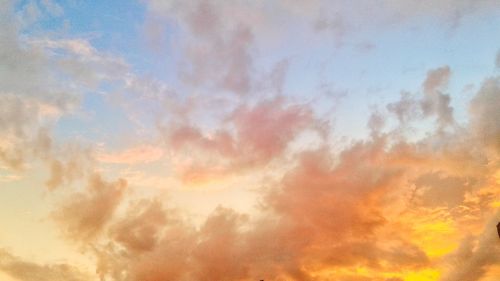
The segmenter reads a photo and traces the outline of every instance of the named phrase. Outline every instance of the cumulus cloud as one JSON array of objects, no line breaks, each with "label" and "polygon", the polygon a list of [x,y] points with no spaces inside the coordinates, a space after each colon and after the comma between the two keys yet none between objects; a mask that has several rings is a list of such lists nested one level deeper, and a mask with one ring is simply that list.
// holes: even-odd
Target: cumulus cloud
[{"label": "cumulus cloud", "polygon": [[406,124],[410,121],[413,121],[413,119],[418,117],[419,110],[418,112],[417,102],[414,97],[412,97],[411,93],[405,92],[400,93],[400,100],[396,102],[389,103],[386,107],[389,112],[393,113],[401,124]]},{"label": "cumulus cloud", "polygon": [[451,73],[451,71],[449,67],[448,66],[444,66],[439,68],[433,69],[428,71],[427,76],[424,82],[423,83],[423,88],[425,93],[432,93],[441,90],[448,85]]},{"label": "cumulus cloud", "polygon": [[[284,1],[271,6],[260,2],[236,1],[225,5],[221,2],[150,1],[147,8],[160,20],[175,19],[181,32],[187,32],[180,74],[191,88],[231,92],[230,97],[187,95],[184,108],[172,98],[176,93],[156,84],[149,84],[130,74],[128,65],[122,59],[100,53],[85,39],[20,38],[17,25],[8,20],[0,33],[6,44],[0,46],[0,83],[5,84],[0,96],[0,162],[9,169],[20,170],[32,159],[42,160],[49,167],[50,176],[46,184],[51,190],[80,178],[89,178],[86,187],[69,193],[52,214],[65,237],[84,246],[81,250],[96,256],[96,274],[102,281],[215,280],[359,280],[398,281],[425,276],[435,277],[444,271],[443,280],[479,280],[499,260],[497,247],[490,246],[495,240],[493,225],[498,213],[486,222],[497,207],[500,142],[498,77],[485,80],[470,105],[470,122],[462,128],[455,128],[448,86],[453,76],[449,65],[429,70],[416,94],[402,92],[400,99],[384,105],[390,118],[377,111],[368,122],[372,134],[365,139],[353,141],[338,149],[323,130],[325,121],[318,118],[311,104],[298,102],[283,96],[288,60],[281,61],[261,82],[255,75],[255,48],[266,34],[275,34],[270,26],[286,26],[283,14],[344,37],[351,20],[324,13],[330,6],[341,12],[344,1]],[[66,83],[80,89],[97,89],[102,82],[117,82],[132,92],[140,92],[157,102],[172,103],[172,118],[158,126],[166,146],[142,145],[112,152],[97,151],[94,159],[92,149],[60,142],[52,135],[51,127],[56,120],[73,109],[81,92],[68,95]],[[276,161],[280,167],[271,181],[254,188],[257,195],[256,212],[245,214],[220,205],[197,224],[188,215],[157,198],[138,200],[133,196],[149,196],[149,189],[130,195],[126,179],[110,181],[99,173],[92,174],[94,161],[111,164],[148,164],[167,157],[175,177],[186,185],[240,175],[249,170],[269,170]],[[430,6],[428,1],[382,1],[390,11],[377,12],[374,20],[391,19],[395,10],[407,19],[424,14],[447,17],[458,11],[460,15],[494,6],[494,2],[442,1]],[[65,265],[43,265],[22,261],[6,252],[0,252],[0,270],[20,280],[87,280],[77,270]],[[407,138],[397,132],[400,128],[427,117],[436,117],[440,127],[420,138]],[[65,13],[54,1],[44,1],[23,11],[35,21],[40,6],[55,16]],[[291,149],[292,142],[312,131],[319,136],[317,146]],[[256,90],[269,90],[272,94],[248,95]],[[390,127],[395,115],[396,129]],[[196,119],[196,113],[208,118]],[[206,104],[219,106],[210,110]],[[354,10],[361,4],[354,1]]]},{"label": "cumulus cloud", "polygon": [[[487,273],[489,266],[496,262],[497,249],[488,246],[496,238],[492,222],[485,224],[485,212],[494,212],[494,197],[498,192],[498,183],[492,178],[498,171],[498,163],[468,133],[475,134],[478,120],[471,122],[471,130],[456,129],[448,134],[437,133],[414,141],[399,138],[394,142],[392,133],[373,134],[368,140],[354,142],[336,154],[325,141],[320,149],[307,150],[297,154],[292,165],[272,188],[263,190],[259,202],[261,215],[252,217],[221,206],[212,212],[198,228],[178,213],[162,208],[156,203],[138,203],[125,218],[115,217],[111,221],[106,241],[116,246],[99,248],[102,278],[106,276],[118,280],[155,280],[174,277],[178,280],[283,280],[329,280],[325,271],[339,280],[405,280],[407,271],[415,276],[439,276],[431,268],[444,269],[443,280],[476,280]],[[186,145],[211,151],[229,159],[238,159],[237,152],[248,150],[260,159],[272,159],[279,156],[301,123],[313,122],[301,107],[285,107],[281,102],[267,101],[251,107],[236,108],[231,115],[235,131],[206,136],[198,128],[186,127],[176,129],[169,139],[170,145],[178,150]],[[471,104],[471,119],[480,118],[489,112],[483,104],[495,89],[487,80]],[[431,71],[424,83],[424,90],[429,94],[446,85],[448,70],[444,68],[436,72]],[[417,99],[412,106],[386,106],[395,109],[396,117],[404,119],[420,107]],[[440,253],[454,249],[453,243],[460,245],[454,253],[441,260]],[[445,237],[451,240],[439,247],[432,244]],[[486,226],[484,234],[467,236]],[[357,272],[361,267],[370,275]],[[118,249],[126,249],[121,255]]]},{"label": "cumulus cloud", "polygon": [[[267,189],[259,189],[259,214],[247,215],[228,208],[217,207],[198,227],[180,212],[164,206],[158,200],[144,200],[133,203],[121,213],[117,210],[124,205],[127,185],[125,180],[107,181],[98,175],[90,177],[87,188],[69,197],[54,214],[66,236],[73,240],[86,243],[98,260],[96,267],[101,280],[128,281],[173,279],[180,280],[330,280],[405,280],[407,272],[424,275],[429,268],[445,268],[443,280],[475,280],[488,272],[488,267],[496,262],[497,249],[487,247],[493,238],[491,226],[483,234],[467,236],[458,230],[474,233],[485,224],[485,212],[493,212],[499,184],[492,179],[498,170],[495,129],[489,118],[495,115],[497,81],[493,78],[485,81],[470,105],[470,126],[466,128],[452,128],[449,133],[432,132],[420,139],[413,140],[382,130],[381,117],[373,118],[370,124],[377,133],[364,140],[354,141],[337,152],[327,138],[321,140],[320,148],[301,150],[292,155],[284,173]],[[215,131],[208,131],[187,118],[162,129],[170,155],[187,155],[187,161],[181,163],[178,176],[186,182],[238,174],[243,169],[264,167],[272,161],[282,158],[290,144],[299,134],[309,129],[317,130],[318,119],[307,104],[292,103],[280,97],[239,105],[227,113]],[[401,100],[388,103],[385,108],[403,125],[431,115],[444,123],[452,121],[449,103],[442,94],[451,78],[451,70],[446,66],[429,71],[422,85],[422,95],[402,94]],[[117,153],[101,154],[96,158],[103,162],[136,164],[149,161],[161,153],[153,147],[142,146]],[[72,174],[54,163],[54,182],[65,182],[64,174]],[[455,253],[442,259],[442,253],[454,248],[450,243],[461,244]],[[451,241],[442,247],[434,244],[446,237]],[[446,267],[454,262],[464,266],[457,269]],[[359,268],[369,273],[360,275]],[[466,222],[468,227],[457,227]],[[483,143],[493,150],[484,149]]]},{"label": "cumulus cloud", "polygon": [[[198,229],[177,215],[162,212],[157,203],[141,203],[131,209],[130,214],[110,225],[110,239],[126,248],[129,253],[120,257],[121,268],[131,280],[155,280],[174,276],[178,280],[236,280],[250,280],[264,278],[271,280],[286,278],[293,280],[314,280],[311,269],[319,271],[325,268],[355,268],[361,266],[369,268],[391,270],[404,268],[419,269],[429,264],[429,259],[423,250],[413,243],[400,236],[391,237],[381,235],[377,232],[392,223],[385,214],[387,194],[398,191],[398,187],[404,182],[401,168],[390,164],[390,154],[385,153],[383,142],[377,141],[355,145],[341,155],[340,162],[336,166],[325,150],[302,154],[299,164],[284,177],[278,189],[274,189],[262,199],[266,217],[253,221],[247,216],[226,208],[217,208]],[[113,250],[101,250],[102,264],[116,264]],[[116,265],[105,267],[102,271],[103,276],[112,276]],[[354,163],[364,163],[356,169]]]},{"label": "cumulus cloud", "polygon": [[401,92],[399,101],[387,103],[386,108],[390,113],[395,115],[400,124],[404,127],[409,126],[411,122],[420,120],[424,117],[436,117],[440,129],[454,123],[453,109],[450,104],[451,100],[450,95],[444,92],[447,90],[452,71],[449,66],[442,66],[428,71],[422,85],[422,95],[414,94],[405,91]]},{"label": "cumulus cloud", "polygon": [[96,237],[103,229],[112,217],[116,209],[122,200],[127,184],[126,180],[120,179],[114,182],[107,182],[97,174],[90,177],[86,191],[74,194],[61,205],[58,209],[54,211],[53,216],[60,224],[65,235],[71,239],[78,240],[88,241]]},{"label": "cumulus cloud", "polygon": [[166,214],[162,207],[160,202],[156,201],[149,202],[144,200],[142,200],[131,207],[124,218],[114,223],[110,230],[110,235],[116,241],[131,251],[139,252],[152,250],[156,244],[159,231],[166,222],[167,218]]},{"label": "cumulus cloud", "polygon": [[441,125],[451,124],[453,121],[453,110],[450,105],[450,96],[441,92],[447,88],[452,70],[447,66],[441,67],[428,71],[427,76],[423,84],[423,88],[425,96],[421,103],[423,114],[427,116],[436,114],[438,121]]},{"label": "cumulus cloud", "polygon": [[500,248],[498,244],[498,235],[496,231],[496,226],[498,215],[498,211],[485,225],[484,231],[477,236],[468,236],[464,238],[457,250],[448,257],[450,271],[440,280],[447,281],[461,280],[466,281],[480,280],[488,272],[488,266],[494,265],[500,263]]},{"label": "cumulus cloud", "polygon": [[500,95],[499,78],[491,78],[484,81],[479,91],[470,104],[471,120],[471,126],[476,135],[486,146],[490,147],[496,151],[500,151],[500,129],[499,122],[500,114],[498,109],[500,104]]},{"label": "cumulus cloud", "polygon": [[[288,104],[284,98],[277,98],[270,100],[263,100],[253,106],[241,105],[227,115],[226,122],[230,125],[206,136],[200,129],[192,126],[184,125],[166,132],[167,143],[177,154],[182,149],[186,149],[200,151],[195,159],[186,159],[184,163],[179,164],[179,172],[186,182],[195,182],[210,178],[223,177],[231,172],[236,172],[261,166],[281,156],[289,144],[299,134],[307,129],[317,130],[312,111],[307,105],[297,104]],[[203,155],[207,155],[208,162],[204,162]]]}]

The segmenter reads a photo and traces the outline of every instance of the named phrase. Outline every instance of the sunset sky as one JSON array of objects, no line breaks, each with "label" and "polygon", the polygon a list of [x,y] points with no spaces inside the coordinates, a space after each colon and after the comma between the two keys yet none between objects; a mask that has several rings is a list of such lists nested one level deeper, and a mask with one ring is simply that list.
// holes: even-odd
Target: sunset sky
[{"label": "sunset sky", "polygon": [[0,281],[350,281],[500,281],[500,241],[495,226],[500,220],[500,1],[494,0],[129,0],[0,0]]}]

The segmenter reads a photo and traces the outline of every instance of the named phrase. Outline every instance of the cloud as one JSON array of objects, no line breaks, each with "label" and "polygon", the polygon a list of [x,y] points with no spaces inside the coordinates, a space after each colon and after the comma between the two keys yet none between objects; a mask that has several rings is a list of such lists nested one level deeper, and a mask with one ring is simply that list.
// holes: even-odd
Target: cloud
[{"label": "cloud", "polygon": [[155,146],[147,145],[142,145],[130,148],[129,148],[119,152],[115,152],[107,153],[104,152],[100,153],[96,156],[97,160],[104,163],[119,164],[135,164],[148,163],[152,162],[157,161],[162,158],[164,153],[163,149]]},{"label": "cloud", "polygon": [[21,28],[13,16],[12,5],[6,3],[6,9],[1,10],[2,18],[1,22],[3,27],[0,33],[0,37],[3,43],[0,47],[0,54],[2,58],[2,65],[0,68],[0,82],[4,85],[1,90],[5,94],[15,94],[23,97],[28,96],[36,100],[62,107],[63,108],[74,102],[74,97],[63,92],[64,86],[55,80],[55,78],[51,72],[55,65],[50,59],[48,54],[42,49],[30,44],[30,40],[20,36]]},{"label": "cloud", "polygon": [[228,38],[216,38],[205,43],[188,45],[186,48],[187,52],[186,57],[190,59],[184,67],[181,74],[189,85],[204,85],[208,83],[208,86],[238,94],[246,94],[251,90],[252,84],[252,58],[250,55],[250,45],[253,39],[252,31],[243,26],[236,28],[228,34]]},{"label": "cloud", "polygon": [[45,160],[50,166],[50,177],[45,183],[48,189],[51,190],[64,185],[69,184],[90,174],[91,174],[94,166],[93,152],[91,148],[87,147],[76,142],[70,142],[63,144],[59,144],[53,148],[44,150],[49,154]]},{"label": "cloud", "polygon": [[391,0],[386,0],[384,3],[384,7],[388,8],[389,12],[401,20],[411,20],[415,18],[429,17],[430,16],[434,18],[439,19],[450,24],[450,27],[454,27],[459,24],[462,18],[478,13],[484,13],[491,9],[498,7],[498,3],[490,0],[478,2],[471,0],[461,0],[457,1],[449,0],[444,0],[437,2],[429,0],[422,1],[412,0],[399,1]]},{"label": "cloud", "polygon": [[[97,271],[102,280],[160,280],[171,278],[182,280],[361,280],[402,280],[410,278],[435,278],[443,271],[443,280],[476,280],[487,273],[489,266],[496,262],[497,250],[486,247],[493,239],[490,230],[477,236],[478,229],[486,225],[486,213],[494,211],[494,201],[499,189],[494,175],[498,172],[497,151],[491,138],[476,138],[485,134],[483,126],[493,126],[485,119],[493,114],[491,105],[497,90],[496,79],[486,80],[471,103],[469,128],[452,128],[446,133],[436,130],[418,139],[404,138],[396,129],[426,117],[422,102],[428,101],[432,109],[429,114],[440,118],[440,91],[445,90],[452,71],[446,66],[429,71],[422,85],[421,97],[403,94],[399,101],[391,102],[385,107],[398,121],[395,130],[382,131],[380,121],[371,122],[376,133],[365,139],[354,141],[336,151],[325,137],[317,148],[302,148],[287,155],[284,171],[267,188],[258,188],[258,212],[250,215],[219,206],[197,226],[180,210],[165,207],[157,200],[143,200],[130,205],[123,213],[116,211],[127,201],[125,197],[126,181],[107,182],[98,176],[91,178],[87,188],[71,197],[61,206],[55,217],[68,238],[89,244],[98,260]],[[237,106],[222,118],[212,132],[186,118],[162,128],[168,150],[166,154],[187,158],[179,160],[179,176],[186,183],[238,175],[243,169],[261,169],[273,161],[283,159],[291,142],[306,130],[317,129],[318,118],[307,104],[289,103],[285,98],[274,98]],[[134,148],[108,158],[131,162],[144,151]],[[461,245],[454,254],[447,256],[457,245]],[[463,266],[446,267],[456,261]]]},{"label": "cloud", "polygon": [[235,280],[247,277],[249,265],[244,261],[245,257],[244,239],[240,236],[242,232],[242,223],[246,221],[247,217],[228,209],[221,208],[217,208],[207,219],[199,231],[199,242],[193,252],[194,263],[197,268],[195,272],[195,279],[200,280]]},{"label": "cloud", "polygon": [[0,271],[20,281],[86,281],[90,279],[89,275],[82,272],[76,267],[66,264],[39,264],[27,261],[15,256],[0,248]]},{"label": "cloud", "polygon": [[451,73],[449,66],[445,66],[434,69],[428,71],[426,79],[423,83],[423,88],[425,93],[431,93],[431,94],[437,91],[441,90],[448,85]]},{"label": "cloud", "polygon": [[[166,132],[168,144],[176,154],[182,155],[182,149],[198,151],[196,159],[187,158],[184,163],[178,163],[179,173],[186,183],[201,181],[205,179],[223,177],[228,174],[259,167],[283,155],[286,149],[296,136],[308,129],[317,130],[310,106],[299,104],[288,104],[285,99],[276,98],[268,100],[263,100],[253,106],[241,105],[234,110],[225,118],[229,128],[222,128],[211,134],[204,135],[200,129],[192,126],[180,126],[175,129]],[[205,162],[203,155],[207,155]]]},{"label": "cloud", "polygon": [[4,167],[10,170],[20,172],[26,169],[31,159],[35,159],[48,160],[52,155],[54,142],[51,133],[52,122],[62,114],[58,107],[39,101],[35,98],[27,97],[23,97],[10,93],[0,95],[0,134],[3,138],[0,142],[0,164]]},{"label": "cloud", "polygon": [[[179,32],[186,32],[186,36],[180,39],[184,42],[176,46],[180,47],[197,45],[206,51],[209,59],[205,62],[187,57],[187,64],[194,68],[217,67],[210,59],[217,55],[219,50],[211,48],[230,36],[234,27],[246,27],[253,35],[252,49],[259,50],[264,50],[279,46],[283,46],[295,39],[309,40],[321,35],[323,41],[341,46],[350,41],[358,35],[373,29],[387,29],[395,24],[402,25],[410,25],[416,22],[424,22],[435,21],[450,28],[455,28],[460,25],[464,18],[474,15],[486,14],[499,6],[495,0],[476,1],[470,0],[442,0],[437,2],[429,0],[422,1],[412,0],[384,0],[379,3],[372,3],[364,1],[353,1],[337,0],[333,1],[315,0],[304,2],[292,0],[275,1],[272,5],[259,1],[235,1],[228,3],[221,1],[197,1],[186,3],[177,0],[167,1],[150,0],[146,2],[149,13],[148,18],[155,20],[164,19],[162,24],[179,27]],[[230,68],[230,63],[223,62],[219,65],[224,69]],[[224,44],[220,44],[221,49],[227,51]],[[301,30],[299,35],[295,30]],[[158,27],[150,26],[153,30]],[[288,27],[294,26],[293,31]],[[314,30],[321,32],[316,34]],[[210,75],[204,77],[209,79]]]},{"label": "cloud", "polygon": [[473,182],[471,183],[466,177],[444,176],[437,173],[431,173],[427,174],[424,174],[418,177],[415,181],[415,185],[417,189],[424,189],[422,192],[422,203],[429,206],[439,206],[448,204],[452,206],[458,205],[464,201],[466,192],[473,188]]},{"label": "cloud", "polygon": [[500,49],[497,53],[495,61],[495,66],[497,69],[500,68]]},{"label": "cloud", "polygon": [[[253,32],[247,23],[229,24],[223,19],[226,11],[221,11],[220,3],[203,1],[198,1],[190,3],[185,3],[181,1],[174,1],[167,3],[159,1],[149,1],[149,8],[152,18],[157,19],[174,20],[178,26],[187,36],[180,37],[177,46],[182,47],[183,59],[180,63],[179,75],[183,78],[187,85],[198,87],[206,87],[226,91],[240,95],[245,94],[252,90],[253,80],[253,59],[251,55],[253,39]],[[155,33],[156,26],[148,27],[149,33]]]},{"label": "cloud", "polygon": [[167,222],[167,216],[159,201],[153,201],[151,202],[143,200],[130,207],[125,216],[121,220],[114,222],[109,231],[111,237],[127,249],[133,252],[142,252],[152,250],[156,245],[159,232],[164,224]]},{"label": "cloud", "polygon": [[122,200],[127,184],[126,180],[120,179],[114,182],[107,182],[102,179],[100,175],[97,174],[90,177],[86,191],[74,194],[64,202],[58,209],[54,211],[53,216],[60,224],[64,234],[70,239],[78,241],[90,241],[100,234],[103,229],[112,217],[116,209]]},{"label": "cloud", "polygon": [[449,267],[451,268],[445,276],[440,280],[447,281],[470,281],[479,280],[488,272],[488,266],[494,265],[500,263],[500,248],[498,244],[498,235],[496,230],[496,226],[498,215],[498,211],[485,225],[484,230],[479,236],[469,236],[465,237],[456,251],[447,257],[447,261],[450,263]]},{"label": "cloud", "polygon": [[397,118],[401,124],[406,124],[411,121],[412,121],[419,116],[419,113],[416,99],[408,92],[400,92],[400,99],[396,102],[388,103],[386,107],[389,112],[394,114]]},{"label": "cloud", "polygon": [[436,115],[440,124],[443,125],[454,123],[453,116],[453,109],[450,105],[450,96],[441,92],[448,86],[451,73],[449,66],[444,66],[439,68],[433,69],[428,71],[426,79],[423,84],[423,88],[425,96],[421,103],[422,111],[425,116]]},{"label": "cloud", "polygon": [[[220,2],[149,1],[147,6],[159,21],[175,19],[183,39],[179,44],[184,50],[180,73],[189,88],[182,94],[131,74],[128,64],[118,57],[101,53],[87,40],[24,37],[19,35],[20,26],[3,20],[1,56],[6,62],[0,68],[0,83],[6,84],[0,96],[0,162],[12,170],[21,170],[34,159],[47,165],[50,176],[46,183],[50,190],[87,177],[87,186],[71,192],[51,214],[65,237],[82,246],[82,251],[95,255],[97,273],[102,281],[211,280],[362,280],[393,281],[444,274],[443,280],[475,280],[487,274],[490,266],[498,262],[498,249],[490,246],[494,238],[490,222],[486,223],[486,213],[494,212],[498,193],[498,154],[500,150],[498,119],[498,77],[486,79],[470,105],[470,123],[455,127],[448,86],[453,73],[449,65],[428,70],[420,89],[414,94],[402,92],[400,99],[386,104],[389,117],[377,111],[368,122],[373,134],[364,139],[351,141],[340,147],[323,131],[326,121],[317,117],[311,105],[284,96],[288,60],[280,61],[264,78],[256,76],[256,49],[290,22],[305,22],[335,32],[337,40],[345,37],[360,14],[341,18],[335,13],[367,6],[358,1],[346,6],[344,1],[282,1],[270,6],[261,2],[236,1],[229,4]],[[103,83],[116,83],[117,87],[171,106],[164,124],[159,125],[165,146],[141,145],[121,150],[94,153],[93,148],[56,138],[52,129],[58,118],[73,111],[86,91],[99,89]],[[184,186],[234,177],[235,189],[245,184],[242,173],[257,170],[272,179],[264,178],[252,187],[257,194],[256,211],[249,215],[220,205],[197,224],[182,210],[172,208],[149,190],[137,189],[137,194],[131,194],[126,179],[109,181],[98,172],[94,162],[129,165],[153,162],[164,158],[169,160],[172,171]],[[456,12],[463,14],[493,6],[493,2],[443,1],[437,3],[409,1],[383,1],[386,10],[361,9],[375,15],[366,21],[385,21],[399,16],[411,18],[424,14],[446,18]],[[42,265],[22,261],[7,253],[0,252],[0,270],[22,280],[85,280],[71,267],[64,265]],[[399,129],[427,117],[436,117],[439,123],[438,130],[430,130],[421,138],[400,134]],[[24,10],[25,24],[37,20],[40,5],[34,4]],[[319,135],[316,146],[291,146],[299,138]],[[62,14],[56,3],[44,0],[41,5],[54,15]],[[204,93],[199,95],[189,93],[193,88]],[[272,92],[251,95],[261,90]],[[459,246],[452,255],[443,256]],[[236,95],[218,95],[225,91]],[[477,233],[486,224],[485,232]]]},{"label": "cloud", "polygon": [[[233,280],[237,279],[248,280],[263,278],[274,281],[284,277],[293,280],[314,280],[313,274],[304,268],[353,268],[361,266],[376,269],[382,268],[386,270],[419,269],[429,264],[429,259],[423,250],[413,243],[400,236],[382,236],[374,234],[391,222],[384,216],[386,194],[403,183],[403,174],[399,168],[386,164],[386,157],[383,144],[378,141],[356,144],[342,154],[338,166],[331,162],[326,151],[317,151],[303,154],[297,167],[288,172],[277,189],[272,190],[261,200],[267,216],[253,220],[230,209],[218,207],[198,229],[174,213],[162,212],[157,203],[150,204],[142,203],[122,219],[115,217],[115,223],[111,223],[109,239],[124,246],[128,254],[121,257],[121,266],[131,280],[154,280],[174,277],[178,280]],[[104,264],[114,264],[113,252],[108,249],[101,256]],[[114,265],[102,270],[103,276],[113,275]],[[353,163],[364,163],[353,170]]]},{"label": "cloud", "polygon": [[483,143],[494,150],[498,153],[500,150],[500,127],[497,121],[500,117],[500,114],[498,110],[498,106],[500,103],[500,82],[499,78],[491,78],[484,81],[479,91],[470,104],[471,122],[471,128],[474,132],[476,137]]},{"label": "cloud", "polygon": [[311,110],[305,105],[285,105],[284,100],[278,99],[263,101],[253,107],[243,106],[236,109],[233,113],[232,118],[236,128],[236,132],[240,143],[238,147],[251,150],[248,152],[264,160],[270,159],[283,152],[287,145],[298,133],[306,128],[313,122],[313,118]]},{"label": "cloud", "polygon": [[387,103],[386,108],[390,113],[394,114],[403,128],[408,127],[413,122],[418,121],[425,117],[436,117],[438,122],[439,128],[444,128],[445,126],[452,125],[455,121],[453,115],[453,109],[450,104],[451,100],[450,95],[443,92],[447,90],[452,71],[449,66],[442,66],[428,71],[422,84],[423,96],[410,93],[405,91],[401,92],[399,101]]},{"label": "cloud", "polygon": [[[32,34],[25,34],[25,29],[38,20],[38,17],[34,17],[35,10],[41,13],[40,5],[52,15],[59,15],[63,13],[62,8],[52,1],[45,0],[40,2],[32,1],[22,7],[17,19],[14,2],[6,1],[0,15],[2,28],[0,32],[0,56],[2,60],[0,67],[0,83],[3,87],[0,91],[0,165],[4,168],[18,172],[23,171],[41,162],[48,167],[50,175],[45,185],[51,190],[82,177],[91,169],[92,156],[89,148],[74,140],[64,141],[54,138],[52,131],[59,119],[74,112],[86,90],[94,89],[104,81],[115,81],[120,79],[128,69],[120,59],[99,53],[87,40],[79,39],[51,38],[47,35],[36,36]],[[27,21],[25,13],[29,13],[34,18]]]}]

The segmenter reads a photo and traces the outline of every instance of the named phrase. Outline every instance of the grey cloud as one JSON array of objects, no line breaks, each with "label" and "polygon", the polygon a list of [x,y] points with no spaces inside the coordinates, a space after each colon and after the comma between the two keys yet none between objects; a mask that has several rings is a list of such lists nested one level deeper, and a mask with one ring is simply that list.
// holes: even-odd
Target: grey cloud
[{"label": "grey cloud", "polygon": [[419,120],[423,117],[436,117],[440,128],[450,125],[454,123],[453,110],[450,104],[451,100],[450,95],[444,93],[448,86],[451,75],[451,70],[449,66],[444,66],[432,69],[427,72],[426,77],[422,83],[423,96],[420,98],[408,92],[401,92],[399,101],[389,103],[385,106],[388,111],[396,116],[401,126],[406,127],[413,121]]},{"label": "grey cloud", "polygon": [[412,121],[419,116],[419,113],[416,99],[408,92],[401,92],[399,101],[390,103],[388,103],[386,107],[389,112],[393,113],[401,124],[406,124],[410,121]]},{"label": "grey cloud", "polygon": [[497,53],[495,61],[495,66],[497,69],[500,68],[500,49]]},{"label": "grey cloud", "polygon": [[448,85],[451,74],[451,70],[449,66],[444,66],[435,69],[429,70],[426,78],[423,84],[424,98],[421,103],[423,114],[427,116],[436,115],[441,126],[453,123],[453,109],[450,105],[450,96],[442,93]]},{"label": "grey cloud", "polygon": [[469,110],[471,115],[471,128],[475,136],[488,147],[496,151],[497,153],[500,152],[500,122],[497,120],[500,120],[500,78],[496,77],[485,80],[477,94],[471,102]]},{"label": "grey cloud", "polygon": [[496,224],[500,215],[497,211],[485,225],[483,232],[477,236],[471,236],[465,237],[456,251],[447,258],[447,262],[449,263],[450,270],[443,276],[442,281],[475,281],[480,280],[488,272],[488,266],[494,265],[500,263],[500,246],[498,242],[498,235],[496,229]]}]

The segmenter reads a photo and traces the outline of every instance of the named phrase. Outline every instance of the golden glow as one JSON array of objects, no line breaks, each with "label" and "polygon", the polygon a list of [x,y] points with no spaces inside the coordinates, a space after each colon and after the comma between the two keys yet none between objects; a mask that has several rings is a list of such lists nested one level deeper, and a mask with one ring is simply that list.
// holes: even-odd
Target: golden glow
[{"label": "golden glow", "polygon": [[439,271],[435,269],[424,269],[424,270],[412,272],[407,273],[402,276],[404,281],[438,281],[441,275]]},{"label": "golden glow", "polygon": [[347,276],[358,277],[387,279],[394,278],[400,278],[406,281],[437,281],[441,278],[441,273],[438,269],[428,268],[419,270],[411,271],[400,271],[392,272],[390,271],[376,270],[365,267],[356,267],[351,269],[341,268],[337,268],[325,269],[311,273],[314,276],[318,278],[331,278],[334,280],[342,276]]},{"label": "golden glow", "polygon": [[443,220],[441,221],[435,221],[416,224],[414,227],[415,229],[415,234],[417,238],[414,242],[420,246],[426,253],[430,257],[439,257],[444,255],[450,252],[456,248],[458,242],[455,240],[456,232],[457,231],[452,224],[451,220]]},{"label": "golden glow", "polygon": [[5,281],[20,281],[17,279],[15,279],[9,275],[5,273],[2,273],[1,269],[0,271],[0,280]]}]

